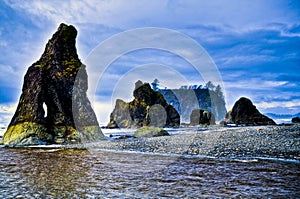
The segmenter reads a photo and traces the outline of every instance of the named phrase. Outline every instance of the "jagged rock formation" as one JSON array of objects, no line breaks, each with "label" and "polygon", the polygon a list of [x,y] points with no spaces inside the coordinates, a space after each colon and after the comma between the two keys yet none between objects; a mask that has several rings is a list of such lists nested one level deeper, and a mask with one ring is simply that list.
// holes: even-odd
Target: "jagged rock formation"
[{"label": "jagged rock formation", "polygon": [[207,111],[199,109],[194,109],[196,110],[193,110],[190,116],[190,125],[211,125],[215,124],[215,118],[213,114]]},{"label": "jagged rock formation", "polygon": [[134,100],[128,103],[125,102],[119,99],[117,101],[114,109],[110,116],[110,121],[107,127],[110,128],[118,128],[139,127],[148,126],[165,127],[167,126],[172,127],[176,127],[180,125],[180,117],[177,111],[170,105],[169,105],[161,94],[151,89],[150,85],[147,83],[142,83],[141,81],[137,81],[135,85],[135,89],[133,93],[134,96]]},{"label": "jagged rock formation", "polygon": [[249,125],[275,125],[276,123],[271,119],[264,115],[259,112],[250,100],[244,97],[242,97],[235,103],[232,109],[232,111],[229,111],[226,115],[224,123],[231,123]]},{"label": "jagged rock formation", "polygon": [[[61,24],[57,31],[47,43],[45,50],[40,59],[29,67],[25,76],[21,95],[17,109],[2,140],[3,143],[9,145],[23,145],[57,143],[75,143],[103,138],[103,135],[100,129],[94,112],[86,95],[87,87],[87,74],[84,66],[78,58],[77,51],[75,46],[77,31],[74,27],[70,25]],[[48,109],[44,110],[43,105]]]}]

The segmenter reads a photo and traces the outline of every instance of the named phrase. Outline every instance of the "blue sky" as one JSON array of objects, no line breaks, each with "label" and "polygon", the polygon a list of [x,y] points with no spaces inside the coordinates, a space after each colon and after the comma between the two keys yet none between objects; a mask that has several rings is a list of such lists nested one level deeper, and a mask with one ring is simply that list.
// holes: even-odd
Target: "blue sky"
[{"label": "blue sky", "polygon": [[[282,0],[226,0],[203,1],[199,0],[155,0],[151,1],[137,0],[124,1],[89,0],[85,1],[33,0],[1,0],[0,5],[0,79],[0,121],[6,123],[10,121],[20,95],[25,72],[30,65],[40,58],[46,44],[61,22],[74,25],[78,29],[77,46],[79,56],[84,63],[89,61],[89,56],[97,46],[114,35],[134,28],[155,27],[164,28],[177,31],[199,43],[207,52],[217,67],[223,80],[223,86],[226,96],[227,109],[230,109],[238,98],[242,96],[249,97],[261,112],[293,114],[300,112],[300,1]],[[183,84],[203,84],[203,80],[196,75],[192,66],[184,60],[170,52],[154,49],[142,49],[125,54],[114,61],[104,73],[95,93],[94,107],[101,122],[106,122],[113,106],[114,99],[118,97],[129,99],[134,85],[128,80],[135,81],[138,77],[144,81],[151,81],[155,76],[159,76],[162,86],[177,88]]]}]

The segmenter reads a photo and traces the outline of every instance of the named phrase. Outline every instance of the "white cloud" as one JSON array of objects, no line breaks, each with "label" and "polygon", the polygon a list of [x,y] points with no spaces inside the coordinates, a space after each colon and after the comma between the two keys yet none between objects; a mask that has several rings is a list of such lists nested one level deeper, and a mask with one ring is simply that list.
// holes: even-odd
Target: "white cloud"
[{"label": "white cloud", "polygon": [[[291,85],[286,81],[266,80],[268,79],[263,73],[261,78],[252,78],[245,72],[243,73],[238,73],[234,75],[236,73],[231,74],[229,78],[227,77],[224,81],[224,86],[226,101],[226,108],[231,109],[236,101],[241,97],[246,97],[252,100],[253,103],[262,104],[260,103],[265,102],[264,106],[267,103],[271,103],[270,106],[273,106],[272,101],[275,104],[280,102],[281,108],[289,104],[284,102],[288,101],[286,100],[290,101],[290,99],[296,92],[292,92],[284,91],[285,88],[290,88]],[[272,112],[276,112],[275,108]],[[261,105],[260,108],[264,108]],[[265,75],[268,76],[268,74]],[[272,75],[269,76],[272,77]]]},{"label": "white cloud", "polygon": [[263,102],[255,104],[258,105],[256,106],[263,109],[267,109],[281,107],[285,107],[291,109],[300,107],[300,100],[298,99],[294,99],[296,100],[284,101]]},{"label": "white cloud", "polygon": [[52,1],[34,0],[25,2],[21,0],[17,1],[10,1],[8,0],[6,1],[12,8],[24,10],[33,15],[42,16],[57,23],[64,21],[68,23],[93,23],[104,24],[108,26],[114,26],[121,27],[124,25],[128,25],[134,21],[145,20],[149,17],[149,21],[151,18],[149,14],[153,15],[152,11],[155,10],[158,14],[163,3],[162,1],[148,2],[144,0],[134,1],[130,2],[124,1],[116,1],[104,0],[100,1],[96,0],[82,1],[71,1],[73,0],[65,1],[54,0]]},{"label": "white cloud", "polygon": [[106,126],[108,124],[110,116],[110,114],[113,110],[114,106],[115,105],[109,102],[94,102],[93,104],[93,108],[96,114],[98,121],[101,127],[102,126]]},{"label": "white cloud", "polygon": [[219,59],[222,63],[223,61],[222,65],[225,65],[230,66],[234,64],[242,64],[240,65],[247,63],[256,63],[273,62],[279,59],[279,58],[274,56],[260,55],[234,55],[236,56],[229,57],[225,57],[221,59]]},{"label": "white cloud", "polygon": [[152,0],[154,1],[138,0],[125,1],[119,0],[101,0],[103,1],[93,0],[86,1],[80,0],[76,1],[68,0],[64,1],[54,0],[50,1],[36,0],[27,1],[17,0],[13,1],[5,0],[12,8],[25,10],[29,13],[38,16],[42,16],[57,23],[62,21],[76,23],[97,23],[104,24],[108,26],[126,27],[131,26],[135,27],[148,26],[164,26],[171,24],[176,26],[184,24],[186,25],[207,23],[212,24],[225,24],[236,27],[240,27],[247,26],[251,24],[256,25],[275,20],[285,22],[289,22],[292,17],[298,17],[300,16],[292,12],[285,12],[289,7],[288,2],[281,0],[275,2],[270,0],[260,1],[261,0],[249,1],[245,1],[233,0],[225,2],[221,0],[208,1],[190,0],[192,1],[172,0]]},{"label": "white cloud", "polygon": [[10,103],[8,104],[0,104],[0,112],[5,113],[9,113],[11,114],[15,112],[17,107],[17,103]]},{"label": "white cloud", "polygon": [[275,87],[280,87],[285,85],[289,82],[285,81],[278,81],[264,80],[260,78],[247,78],[237,77],[240,79],[235,79],[231,81],[225,81],[224,83],[225,89],[238,89],[238,88],[242,89],[253,90],[273,90],[277,88]]},{"label": "white cloud", "polygon": [[14,113],[15,113],[17,107],[17,103],[8,103],[4,104],[0,104],[0,124],[6,126],[7,126],[12,118]]}]

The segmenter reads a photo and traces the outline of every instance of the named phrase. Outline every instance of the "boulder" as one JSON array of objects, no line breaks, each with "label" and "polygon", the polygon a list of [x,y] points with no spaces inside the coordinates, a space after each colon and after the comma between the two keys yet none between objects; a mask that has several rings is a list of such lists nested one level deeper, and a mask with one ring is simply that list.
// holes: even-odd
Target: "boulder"
[{"label": "boulder", "polygon": [[245,125],[274,125],[276,124],[273,120],[266,116],[260,113],[249,99],[242,97],[236,102],[235,103],[231,111],[229,111],[226,115],[224,123],[232,123],[240,125],[240,124]]},{"label": "boulder", "polygon": [[134,132],[134,137],[138,138],[143,137],[149,138],[150,137],[167,136],[169,136],[169,133],[165,130],[161,128],[155,127],[142,127],[140,128]]},{"label": "boulder", "polygon": [[300,118],[299,117],[295,117],[294,118],[293,117],[291,121],[293,122],[291,123],[300,123]]},{"label": "boulder", "polygon": [[190,125],[208,125],[215,124],[215,119],[213,114],[207,111],[199,109],[194,109],[191,114],[190,117]]},{"label": "boulder", "polygon": [[40,59],[29,67],[25,76],[21,95],[17,109],[1,141],[7,145],[18,145],[45,144],[78,143],[84,141],[90,141],[104,138],[100,128],[95,114],[86,95],[87,89],[87,74],[84,66],[79,59],[75,45],[77,33],[77,30],[72,25],[61,24],[57,31],[47,43],[45,50]]},{"label": "boulder", "polygon": [[127,103],[120,99],[116,100],[116,104],[114,109],[110,116],[110,121],[107,126],[109,128],[133,128],[146,126],[167,127],[178,127],[180,124],[180,117],[177,111],[172,106],[167,103],[162,94],[151,89],[150,85],[148,83],[144,83],[138,80],[135,85],[135,89],[133,93],[134,100],[128,103]]}]

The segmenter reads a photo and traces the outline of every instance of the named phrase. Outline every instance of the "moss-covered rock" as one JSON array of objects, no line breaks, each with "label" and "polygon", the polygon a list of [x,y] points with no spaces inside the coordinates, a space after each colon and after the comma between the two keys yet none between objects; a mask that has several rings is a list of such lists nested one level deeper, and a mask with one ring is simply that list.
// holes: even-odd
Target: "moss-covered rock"
[{"label": "moss-covered rock", "polygon": [[[104,138],[99,126],[96,116],[87,97],[87,74],[84,66],[78,57],[75,45],[76,41],[77,30],[72,25],[61,24],[57,31],[47,43],[45,50],[40,59],[29,67],[25,76],[21,95],[17,109],[2,140],[3,143],[9,145],[27,145],[44,143],[49,144],[56,143],[60,144],[65,143],[74,143]],[[44,110],[43,105],[46,105],[47,110]]]},{"label": "moss-covered rock", "polygon": [[3,144],[8,145],[33,145],[51,142],[52,138],[51,134],[47,133],[47,130],[45,126],[34,122],[24,122],[14,125],[10,125],[7,130],[3,136],[2,141]]},{"label": "moss-covered rock", "polygon": [[138,138],[143,137],[148,137],[146,138],[152,137],[165,136],[169,136],[169,133],[165,130],[161,128],[155,127],[143,127],[139,128],[139,129],[135,131],[134,136],[134,137]]}]

